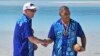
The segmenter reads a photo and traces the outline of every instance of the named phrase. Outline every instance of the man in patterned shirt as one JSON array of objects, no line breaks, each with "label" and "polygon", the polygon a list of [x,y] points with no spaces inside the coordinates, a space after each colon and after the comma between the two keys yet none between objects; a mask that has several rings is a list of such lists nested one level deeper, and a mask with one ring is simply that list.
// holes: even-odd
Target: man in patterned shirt
[{"label": "man in patterned shirt", "polygon": [[[86,38],[84,33],[79,23],[70,18],[70,11],[68,7],[66,6],[61,6],[60,11],[59,9],[59,14],[61,17],[57,22],[53,23],[50,30],[48,35],[48,39],[44,40],[44,44],[41,44],[45,46],[46,46],[51,43],[54,42],[54,43],[53,49],[52,56],[77,56],[77,52],[85,51],[86,43]],[[74,49],[74,45],[77,44],[77,37],[80,37],[81,39],[82,47],[81,45],[80,50],[76,50]]]},{"label": "man in patterned shirt", "polygon": [[25,3],[23,7],[23,15],[17,20],[14,32],[14,41],[13,39],[14,49],[13,56],[34,56],[34,52],[36,45],[34,44],[38,44],[42,43],[42,40],[39,39],[33,35],[34,33],[33,29],[32,28],[32,18],[35,14],[36,10],[36,7],[33,3],[29,2],[27,3]]}]

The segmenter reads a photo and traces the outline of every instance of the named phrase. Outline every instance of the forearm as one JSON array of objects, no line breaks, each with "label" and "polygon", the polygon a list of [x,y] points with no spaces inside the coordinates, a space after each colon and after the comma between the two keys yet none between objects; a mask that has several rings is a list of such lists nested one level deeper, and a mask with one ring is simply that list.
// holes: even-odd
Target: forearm
[{"label": "forearm", "polygon": [[83,36],[82,35],[81,39],[82,46],[85,50],[86,46],[86,38],[87,37]]},{"label": "forearm", "polygon": [[41,40],[36,37],[30,36],[32,37],[28,37],[29,41],[35,44],[39,44],[43,41]]},{"label": "forearm", "polygon": [[50,39],[46,39],[47,43],[49,44],[53,42],[54,41]]},{"label": "forearm", "polygon": [[46,47],[49,46],[47,45],[53,42],[53,40],[49,39],[44,39],[42,43],[41,44]]},{"label": "forearm", "polygon": [[78,52],[81,52],[86,50],[86,38],[87,37],[83,36],[81,38],[81,45],[83,46],[81,46],[78,44],[74,45],[74,50]]}]

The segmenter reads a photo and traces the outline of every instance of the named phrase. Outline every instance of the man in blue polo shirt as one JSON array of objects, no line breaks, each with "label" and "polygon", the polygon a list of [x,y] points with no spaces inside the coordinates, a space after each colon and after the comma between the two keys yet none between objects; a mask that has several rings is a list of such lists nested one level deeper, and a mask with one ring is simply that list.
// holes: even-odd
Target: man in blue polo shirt
[{"label": "man in blue polo shirt", "polygon": [[33,34],[34,32],[32,28],[32,18],[34,15],[36,11],[36,6],[30,2],[26,3],[25,3],[23,7],[23,15],[17,20],[14,32],[14,38],[13,42],[14,48],[13,56],[34,56],[34,48],[37,47],[35,44],[38,44],[42,42],[40,39],[36,38]]},{"label": "man in blue polo shirt", "polygon": [[[59,14],[61,17],[57,22],[53,23],[50,30],[48,35],[48,39],[44,40],[44,43],[42,45],[46,46],[51,43],[54,42],[53,50],[52,55],[53,56],[77,56],[77,52],[85,51],[86,43],[86,38],[84,33],[79,23],[70,18],[70,11],[68,7],[66,6],[61,6],[60,11],[59,9]],[[79,50],[78,49],[74,49],[74,45],[77,44],[77,37],[80,37],[81,39],[82,46],[81,46]]]}]

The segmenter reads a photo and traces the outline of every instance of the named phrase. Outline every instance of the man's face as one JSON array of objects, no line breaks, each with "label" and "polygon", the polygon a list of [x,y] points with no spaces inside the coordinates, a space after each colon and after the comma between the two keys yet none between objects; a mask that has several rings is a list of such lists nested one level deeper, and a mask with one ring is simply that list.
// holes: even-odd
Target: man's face
[{"label": "man's face", "polygon": [[68,9],[61,8],[63,9],[60,10],[60,14],[61,18],[66,19],[70,18],[70,13]]},{"label": "man's face", "polygon": [[26,13],[29,18],[31,18],[35,15],[36,9],[28,9],[27,8]]}]

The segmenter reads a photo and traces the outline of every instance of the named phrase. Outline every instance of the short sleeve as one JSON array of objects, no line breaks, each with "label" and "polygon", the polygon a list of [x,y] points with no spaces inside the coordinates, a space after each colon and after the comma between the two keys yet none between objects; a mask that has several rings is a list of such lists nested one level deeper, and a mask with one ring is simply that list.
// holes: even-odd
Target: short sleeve
[{"label": "short sleeve", "polygon": [[48,34],[48,38],[52,39],[53,40],[57,39],[56,38],[53,25],[52,25],[50,29]]},{"label": "short sleeve", "polygon": [[33,36],[33,31],[31,27],[30,23],[26,22],[24,25],[24,29],[25,37],[27,38],[31,36]]},{"label": "short sleeve", "polygon": [[82,37],[84,34],[84,33],[79,23],[77,25],[77,30],[76,34],[78,37]]}]

